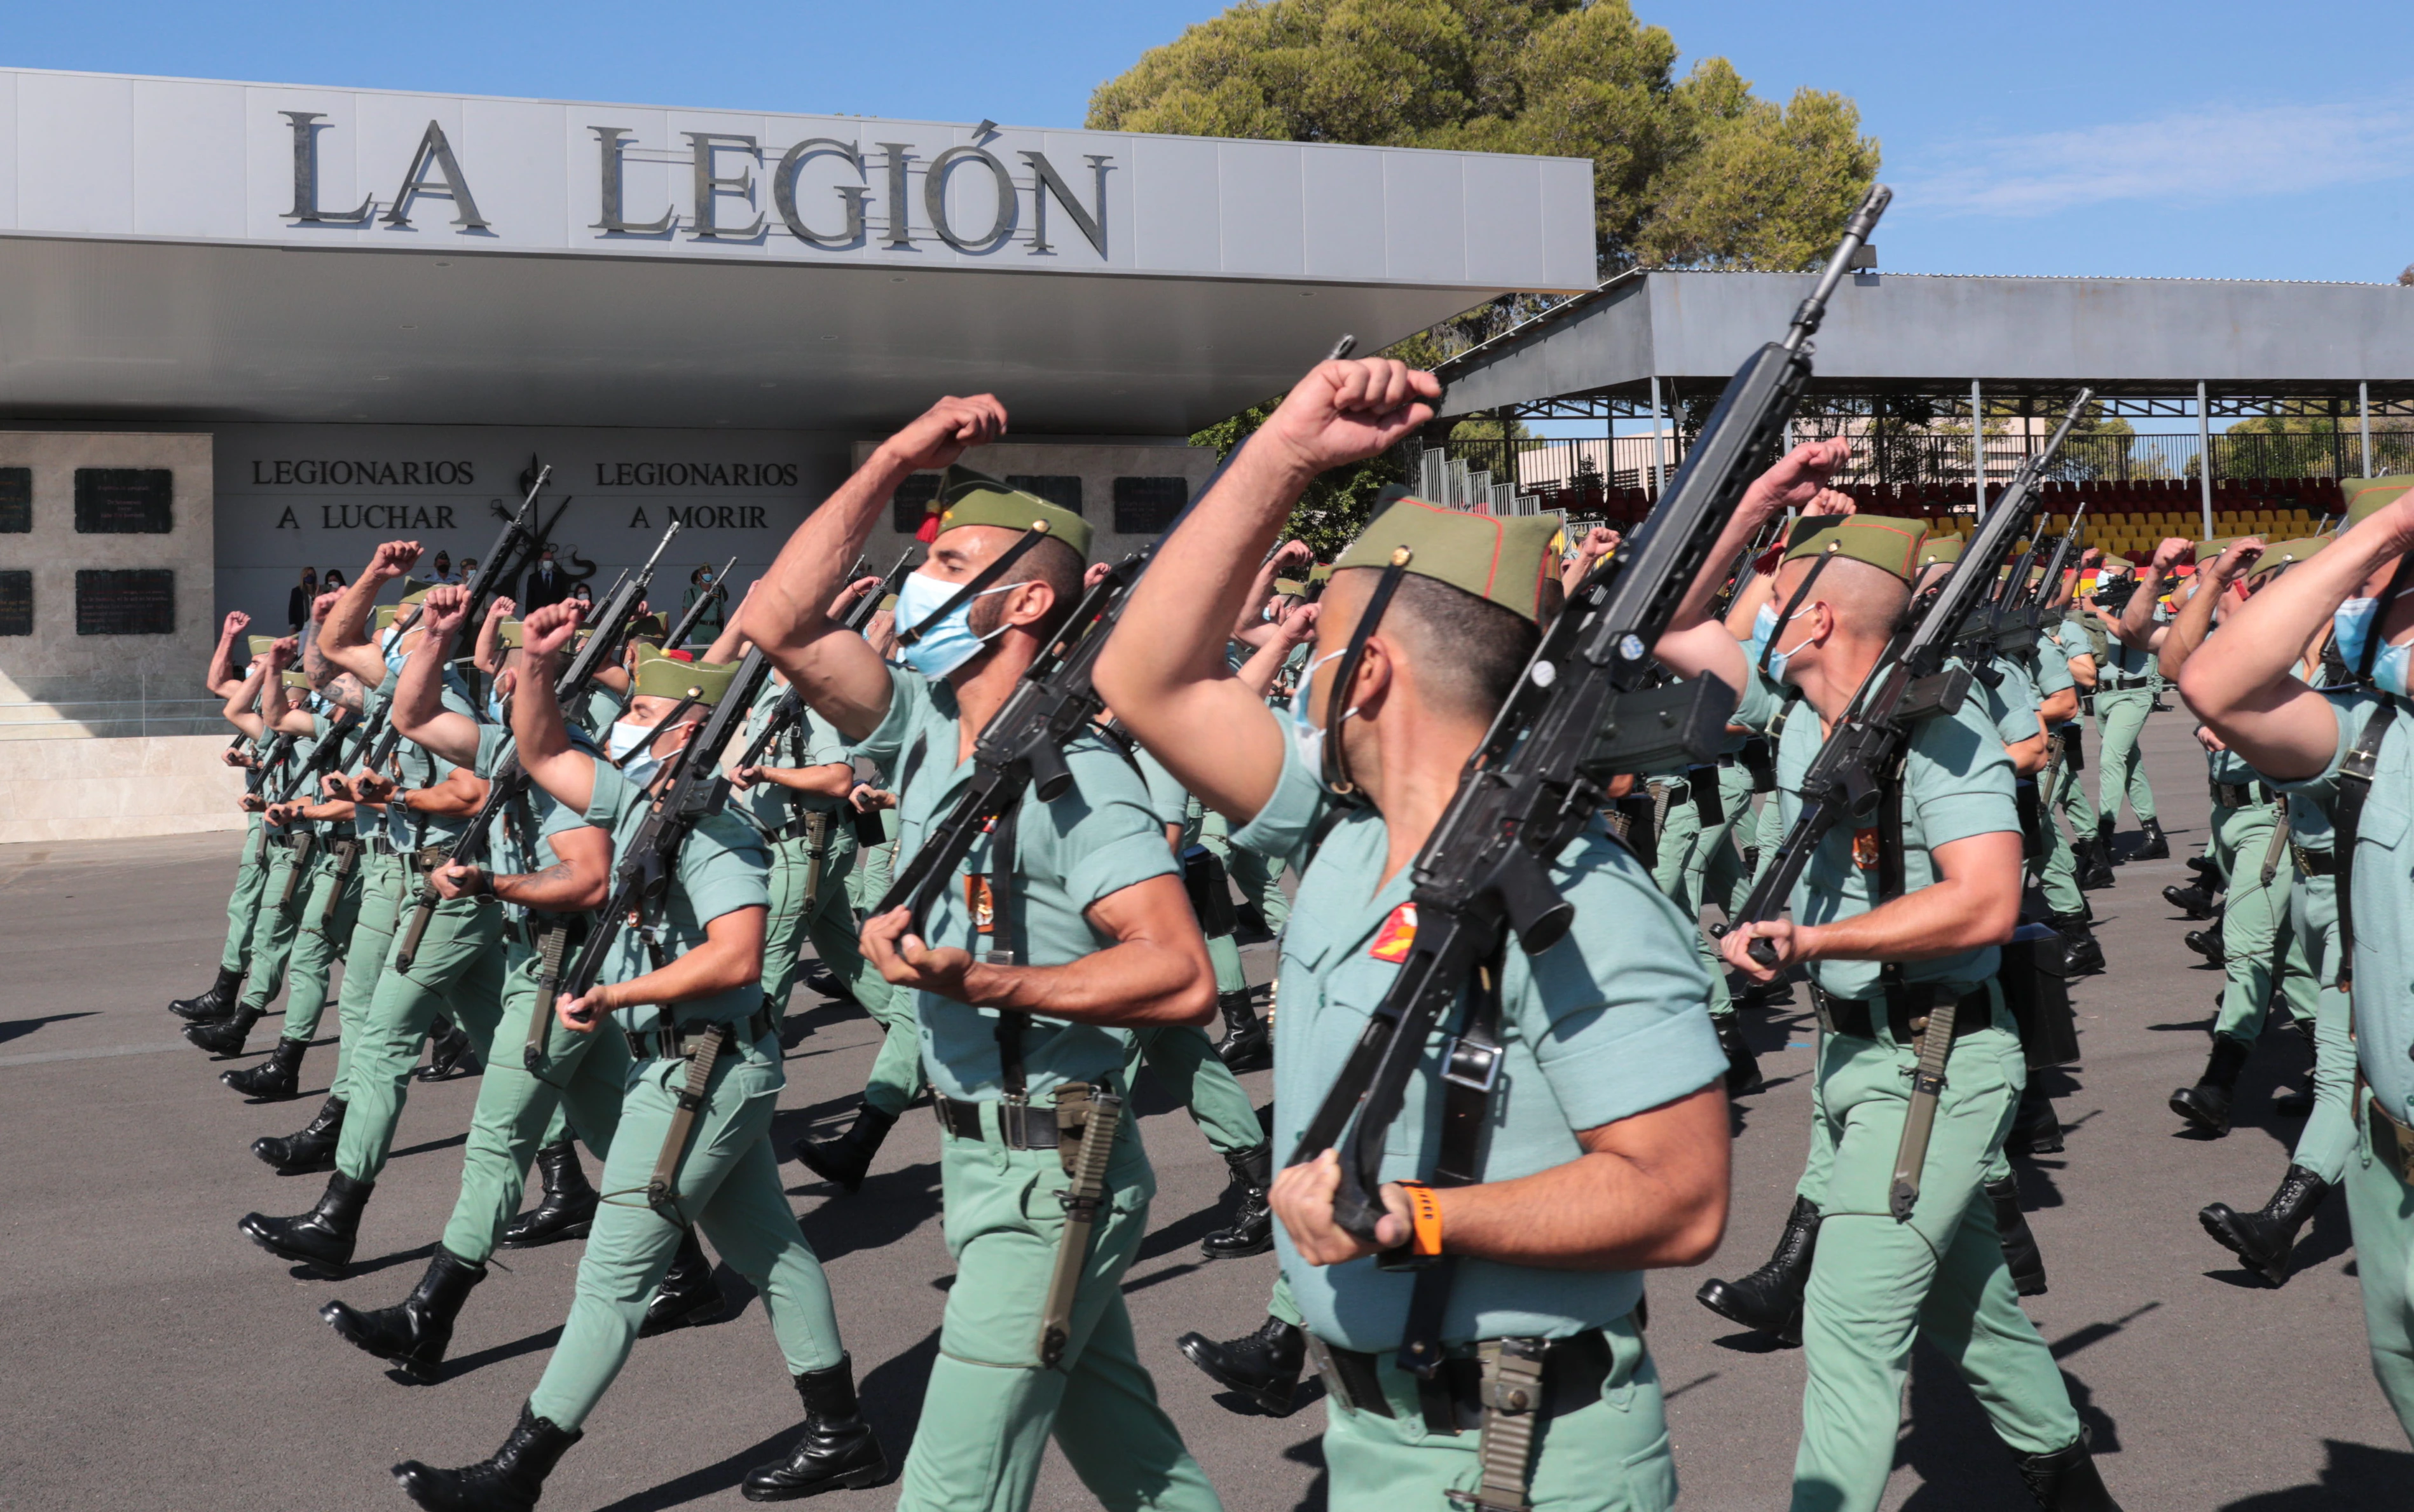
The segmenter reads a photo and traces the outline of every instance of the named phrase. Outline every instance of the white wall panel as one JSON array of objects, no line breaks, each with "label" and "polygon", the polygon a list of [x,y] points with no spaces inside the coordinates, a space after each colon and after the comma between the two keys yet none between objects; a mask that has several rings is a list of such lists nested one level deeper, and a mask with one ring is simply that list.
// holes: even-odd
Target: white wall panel
[{"label": "white wall panel", "polygon": [[21,74],[18,92],[17,190],[20,227],[27,231],[128,234],[133,229],[131,160],[133,131],[130,80],[114,77],[57,74]]},{"label": "white wall panel", "polygon": [[217,83],[147,80],[134,82],[130,102],[132,124],[132,230],[138,234],[178,238],[239,239],[245,234],[246,156],[238,149],[243,140],[246,92],[239,86]]},{"label": "white wall panel", "polygon": [[1316,151],[1304,156],[1303,193],[1305,271],[1312,276],[1378,281],[1388,277],[1383,153],[1377,149],[1344,147]]},{"label": "white wall panel", "polygon": [[1300,152],[1291,143],[1228,141],[1218,144],[1218,197],[1223,271],[1232,274],[1296,275],[1305,272],[1303,183]]}]

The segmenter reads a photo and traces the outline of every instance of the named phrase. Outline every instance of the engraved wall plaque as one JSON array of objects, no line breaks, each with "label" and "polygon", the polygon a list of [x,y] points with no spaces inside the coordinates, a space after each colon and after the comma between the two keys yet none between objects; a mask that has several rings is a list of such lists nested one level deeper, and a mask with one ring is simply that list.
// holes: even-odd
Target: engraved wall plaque
[{"label": "engraved wall plaque", "polygon": [[75,530],[86,534],[167,534],[172,530],[173,472],[165,468],[82,467],[75,469]]},{"label": "engraved wall plaque", "polygon": [[79,570],[76,574],[76,629],[78,635],[129,635],[173,634],[175,630],[174,573],[171,570],[137,569],[129,570]]},{"label": "engraved wall plaque", "polygon": [[1155,535],[1170,526],[1189,500],[1189,482],[1181,476],[1118,476],[1113,482],[1114,531],[1128,535]]},{"label": "engraved wall plaque", "polygon": [[0,534],[30,533],[32,526],[32,471],[28,467],[0,467]]},{"label": "engraved wall plaque", "polygon": [[33,634],[33,573],[28,570],[0,570],[0,636],[24,636]]},{"label": "engraved wall plaque", "polygon": [[1008,474],[1005,481],[1012,487],[1037,497],[1079,515],[1082,513],[1082,480],[1079,475],[1069,474],[1057,475]]}]

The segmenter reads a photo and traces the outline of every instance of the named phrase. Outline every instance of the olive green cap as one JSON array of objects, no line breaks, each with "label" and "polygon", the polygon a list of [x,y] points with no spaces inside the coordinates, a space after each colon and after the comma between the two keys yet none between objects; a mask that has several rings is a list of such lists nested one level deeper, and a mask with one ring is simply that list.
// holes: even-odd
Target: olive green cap
[{"label": "olive green cap", "polygon": [[2251,581],[2313,556],[2331,543],[2332,537],[2310,537],[2271,543],[2246,574]]},{"label": "olive green cap", "polygon": [[373,628],[380,634],[392,628],[397,620],[398,613],[396,606],[387,605],[376,606],[373,616]]},{"label": "olive green cap", "polygon": [[501,647],[516,649],[524,647],[525,642],[524,621],[514,618],[507,618],[499,624],[497,642]]},{"label": "olive green cap", "polygon": [[1539,623],[1542,602],[1542,584],[1553,579],[1557,561],[1549,543],[1560,526],[1553,514],[1501,517],[1456,511],[1412,497],[1400,497],[1384,509],[1336,559],[1332,570],[1387,568],[1406,550],[1406,571],[1442,583]]},{"label": "olive green cap", "polygon": [[2108,554],[2100,559],[2096,567],[2099,571],[2108,569],[2118,569],[2125,571],[2134,571],[2135,564],[2125,557]]},{"label": "olive green cap", "polygon": [[899,603],[900,596],[894,593],[889,593],[883,596],[878,607],[878,612],[889,613],[893,615]]},{"label": "olive green cap", "polygon": [[660,614],[649,613],[633,621],[628,633],[630,641],[649,642],[657,645],[667,639],[669,626]]},{"label": "olive green cap", "polygon": [[269,656],[276,643],[276,637],[260,635],[252,635],[247,638],[250,656],[255,659]]},{"label": "olive green cap", "polygon": [[306,674],[297,670],[288,669],[282,674],[283,687],[308,691],[312,686]]},{"label": "olive green cap", "polygon": [[2348,480],[2341,485],[2347,505],[2343,527],[2350,527],[2394,500],[2414,486],[2414,475],[2396,475],[2378,478]]},{"label": "olive green cap", "polygon": [[1278,578],[1274,581],[1274,588],[1275,596],[1297,599],[1304,599],[1307,589],[1306,585],[1299,580]]},{"label": "olive green cap", "polygon": [[[1840,517],[1807,516],[1796,521],[1782,560],[1807,559],[1836,554],[1875,567],[1910,585],[1924,559],[1921,554],[1928,538],[1924,521],[1866,514]],[[1957,556],[1960,546],[1958,538],[1952,538]]]},{"label": "olive green cap", "polygon": [[405,607],[419,603],[436,584],[407,577],[402,580],[403,596],[398,602]]},{"label": "olive green cap", "polygon": [[[1918,565],[1922,570],[1935,564],[1957,564],[1962,556],[1964,543],[1959,536],[1930,537],[1923,542],[1918,551]],[[2009,571],[2008,564],[2004,571]]]},{"label": "olive green cap", "polygon": [[937,533],[969,526],[988,526],[1021,531],[1037,527],[1072,549],[1086,564],[1093,537],[1092,526],[1079,514],[975,470],[959,465],[949,467],[942,477],[936,499],[942,507]]},{"label": "olive green cap", "polygon": [[633,681],[633,695],[676,699],[693,698],[705,707],[717,704],[729,690],[738,664],[720,664],[685,660],[664,655],[640,656]]},{"label": "olive green cap", "polygon": [[1311,585],[1328,583],[1334,570],[1334,564],[1319,564],[1312,567],[1307,581]]}]

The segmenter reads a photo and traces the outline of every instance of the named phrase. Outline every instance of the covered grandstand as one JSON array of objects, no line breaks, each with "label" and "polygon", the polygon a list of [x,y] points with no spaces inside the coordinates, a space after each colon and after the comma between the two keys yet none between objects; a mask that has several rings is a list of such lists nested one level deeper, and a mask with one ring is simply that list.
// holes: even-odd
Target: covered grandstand
[{"label": "covered grandstand", "polygon": [[[2085,501],[2090,542],[2126,556],[2168,536],[2307,535],[2342,510],[2341,479],[2414,471],[2414,289],[2395,286],[2194,280],[1935,277],[1863,272],[1835,300],[1816,344],[1816,376],[1795,422],[1795,437],[1850,437],[1854,460],[1839,482],[1866,507],[1965,530],[2046,437],[2082,384],[2097,390],[2100,401],[2053,465],[2048,500],[2059,519]],[[1446,409],[1410,465],[1425,496],[1498,512],[1559,511],[1572,519],[1640,520],[1742,358],[1781,333],[1810,275],[1633,271],[1441,363]],[[1533,422],[1602,421],[1600,438],[1527,436]],[[1475,417],[1501,422],[1491,437],[1445,439],[1453,423]]]}]

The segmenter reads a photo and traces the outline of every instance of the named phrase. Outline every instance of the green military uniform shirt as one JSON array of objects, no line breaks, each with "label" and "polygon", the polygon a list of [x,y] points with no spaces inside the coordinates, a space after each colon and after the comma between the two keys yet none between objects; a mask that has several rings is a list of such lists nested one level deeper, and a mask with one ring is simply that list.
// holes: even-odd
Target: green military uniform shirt
[{"label": "green military uniform shirt", "polygon": [[[850,763],[854,749],[829,722],[808,706],[762,757],[765,767],[804,768]],[[852,812],[844,799],[794,790],[766,780],[736,797],[766,830],[775,830],[804,811]],[[743,750],[761,731],[770,713],[788,690],[766,677],[750,712],[738,750]]]},{"label": "green military uniform shirt", "polygon": [[[560,858],[548,842],[553,836],[587,825],[590,821],[555,799],[541,787],[529,781],[519,803],[499,817],[489,832],[488,871],[495,875],[526,875],[558,865]],[[492,779],[513,742],[511,731],[499,725],[481,724],[474,769],[480,777]],[[599,770],[604,763],[584,734],[574,727],[569,731],[571,745],[597,758]],[[523,906],[505,900],[502,905],[506,917],[517,919],[528,912]]]},{"label": "green military uniform shirt", "polygon": [[[1144,783],[1128,760],[1101,734],[1087,732],[1069,742],[1064,753],[1074,781],[1058,800],[1044,803],[1026,791],[1019,814],[1014,879],[1025,939],[1015,946],[1020,963],[1041,966],[1065,965],[1115,944],[1115,938],[1091,924],[1084,911],[1103,897],[1176,869]],[[905,867],[975,769],[970,760],[958,764],[958,707],[952,688],[907,668],[892,667],[888,714],[856,751],[900,776],[898,867]],[[992,1099],[1005,1093],[993,1010],[976,1009],[926,991],[917,994],[917,1013],[926,1075],[940,1093],[958,1099]],[[1129,1035],[1118,1030],[1035,1016],[1022,1045],[1030,1099],[1042,1102],[1061,1081],[1103,1081],[1125,1064]],[[974,850],[923,922],[922,939],[979,953],[1001,946],[980,934],[967,903],[965,874],[987,874],[992,865],[986,838]]]},{"label": "green military uniform shirt", "polygon": [[[733,814],[716,811],[697,823],[679,846],[676,877],[660,918],[663,959],[675,958],[704,942],[708,923],[743,908],[768,906],[768,853],[759,836]],[[604,760],[593,763],[593,791],[584,819],[611,832],[617,855],[622,854],[647,816],[648,794]],[[676,1022],[741,1023],[763,1005],[759,986],[752,982],[703,998],[679,1001],[674,1009]],[[599,981],[627,982],[648,972],[653,965],[644,940],[625,926],[618,932]],[[625,1029],[657,1028],[661,1012],[650,1004],[616,1010],[615,1016]]]},{"label": "green military uniform shirt", "polygon": [[2075,681],[2069,668],[2067,652],[2049,631],[2040,630],[2036,637],[2036,651],[2034,675],[2040,702],[2075,687]]},{"label": "green military uniform shirt", "polygon": [[[425,846],[449,845],[468,824],[469,815],[439,815],[409,809],[398,802],[386,807],[387,839],[398,851],[413,851]],[[455,770],[455,764],[406,738],[394,746],[402,789],[423,789],[439,785]],[[440,699],[442,707],[475,721],[478,717],[469,701],[466,685],[449,669],[445,673]],[[399,683],[399,672],[390,672],[378,691],[380,703],[389,704]]]},{"label": "green military uniform shirt", "polygon": [[[1997,726],[1978,699],[1965,699],[1957,714],[1929,718],[1915,726],[1904,764],[1902,810],[1904,892],[1917,891],[1937,880],[1930,852],[1956,840],[1991,832],[2019,833],[2012,768]],[[1876,902],[1876,872],[1855,865],[1855,832],[1840,823],[1824,836],[1789,900],[1796,924],[1817,925],[1867,912]],[[1803,806],[1799,784],[1826,738],[1815,711],[1806,710],[1785,722],[1777,757],[1777,796],[1785,826],[1790,832]],[[1900,963],[1902,981],[1973,986],[1997,974],[2001,952],[1991,944],[1944,957]],[[1835,997],[1865,1001],[1880,994],[1881,962],[1823,959],[1809,964],[1812,979]],[[1757,670],[1736,715],[1737,721],[1764,729],[1779,709],[1783,690]]]},{"label": "green military uniform shirt", "polygon": [[[1708,983],[1689,922],[1657,888],[1638,859],[1595,825],[1559,855],[1551,881],[1577,910],[1570,936],[1537,957],[1509,944],[1502,981],[1503,1059],[1481,1177],[1487,1181],[1513,1179],[1569,1163],[1584,1153],[1575,1134],[1679,1099],[1722,1077],[1727,1066],[1707,1015]],[[1308,856],[1328,800],[1321,783],[1287,742],[1282,775],[1267,805],[1232,842],[1305,867],[1284,940],[1276,1025],[1275,1141],[1287,1158],[1396,976],[1412,924],[1410,867],[1377,886],[1389,845],[1384,821],[1369,808],[1347,812]],[[1510,1336],[1565,1337],[1627,1315],[1643,1294],[1638,1272],[1545,1268],[1463,1257],[1457,1261],[1442,1338],[1452,1343]],[[1333,1267],[1306,1266],[1277,1224],[1281,1266],[1311,1333],[1346,1348],[1385,1352],[1400,1344],[1414,1276],[1378,1268],[1372,1256]],[[1456,1021],[1448,1019],[1429,1045],[1388,1138],[1380,1174],[1385,1180],[1428,1176],[1439,1141],[1439,1047]]]}]

